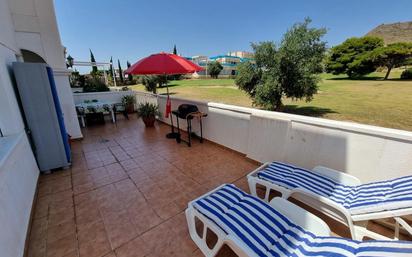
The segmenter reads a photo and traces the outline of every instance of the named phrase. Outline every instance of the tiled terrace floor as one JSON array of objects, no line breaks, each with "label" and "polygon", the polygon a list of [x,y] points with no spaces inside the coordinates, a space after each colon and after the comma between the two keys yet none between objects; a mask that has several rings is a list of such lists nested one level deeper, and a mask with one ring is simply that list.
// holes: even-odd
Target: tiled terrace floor
[{"label": "tiled terrace floor", "polygon": [[202,144],[195,140],[191,148],[164,137],[169,130],[168,126],[157,124],[155,129],[145,129],[142,122],[133,117],[130,121],[119,120],[117,127],[109,123],[104,126],[98,126],[83,130],[84,140],[72,143],[73,165],[71,169],[41,176],[38,188],[37,204],[34,210],[29,246],[28,257],[63,257],[79,256],[83,257],[170,256],[202,256],[189,237],[184,212],[188,202],[222,183],[234,183],[243,188],[247,188],[244,176],[258,165],[238,154],[206,141]]},{"label": "tiled terrace floor", "polygon": [[[247,191],[246,174],[257,167],[257,164],[247,160],[244,156],[206,141],[202,144],[195,140],[191,148],[164,137],[169,130],[168,126],[157,124],[155,129],[145,129],[141,121],[133,117],[130,121],[120,120],[117,126],[108,123],[104,126],[93,127],[83,130],[84,140],[72,143],[73,167],[69,169],[40,177],[36,207],[34,209],[28,251],[28,257],[97,257],[190,256],[203,256],[189,237],[184,212],[188,202],[223,183],[233,183]],[[219,255],[226,256],[230,255],[229,251],[224,251]]]}]

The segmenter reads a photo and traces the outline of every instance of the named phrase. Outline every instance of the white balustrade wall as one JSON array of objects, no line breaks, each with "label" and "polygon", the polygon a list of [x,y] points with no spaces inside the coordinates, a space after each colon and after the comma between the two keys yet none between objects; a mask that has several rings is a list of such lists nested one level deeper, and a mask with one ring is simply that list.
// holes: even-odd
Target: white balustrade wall
[{"label": "white balustrade wall", "polygon": [[[172,109],[176,109],[180,104],[188,103],[197,105],[200,110],[209,115],[203,120],[203,134],[206,139],[244,154],[251,159],[262,163],[275,160],[287,162],[309,168],[319,165],[330,167],[358,177],[364,182],[383,180],[412,174],[412,132],[385,128],[354,123],[330,120],[283,113],[266,111],[217,103],[190,100],[172,97]],[[73,94],[76,103],[94,99],[116,102],[120,102],[123,95],[135,94],[137,103],[147,102],[158,103],[162,114],[158,119],[170,125],[170,118],[165,118],[164,114],[166,103],[166,96],[134,91],[120,91],[116,92],[86,93]],[[195,119],[192,123],[194,133],[200,134],[199,124]],[[186,121],[180,120],[180,127],[186,131]],[[176,116],[173,122],[176,126]]]},{"label": "white balustrade wall", "polygon": [[91,100],[98,99],[96,100],[111,102],[120,103],[125,95],[135,95],[136,97],[136,104],[147,102],[157,103],[157,96],[153,94],[144,92],[130,91],[109,91],[107,92],[101,92],[79,93],[74,93],[73,95],[75,104],[82,103],[86,100]]},{"label": "white balustrade wall", "polygon": [[[412,174],[412,132],[398,130],[347,122],[337,121],[254,109],[209,102],[194,101],[172,97],[172,109],[183,103],[191,103],[197,105],[200,110],[208,114],[203,123],[203,136],[209,140],[242,153],[248,157],[259,162],[264,162],[276,160],[283,161],[309,168],[319,165],[327,166],[358,177],[363,182],[377,181]],[[159,107],[161,111],[165,110],[166,96],[158,96]],[[197,122],[193,121],[193,130],[199,135],[199,128]],[[170,120],[163,116],[159,118],[164,122],[170,124]],[[181,128],[185,129],[185,122],[181,121]]]}]

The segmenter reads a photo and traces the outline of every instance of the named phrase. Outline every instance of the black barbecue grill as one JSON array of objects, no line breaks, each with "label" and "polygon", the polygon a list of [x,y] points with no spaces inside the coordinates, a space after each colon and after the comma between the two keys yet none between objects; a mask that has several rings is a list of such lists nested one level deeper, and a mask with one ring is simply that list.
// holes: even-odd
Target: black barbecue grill
[{"label": "black barbecue grill", "polygon": [[[175,140],[179,143],[182,141],[186,142],[190,147],[191,145],[192,125],[192,121],[194,118],[198,118],[200,126],[200,142],[203,143],[202,118],[207,116],[208,115],[199,111],[197,106],[196,105],[186,104],[181,104],[183,105],[179,105],[178,109],[173,111],[172,110],[172,114],[176,116],[177,120],[177,126],[178,134]],[[183,140],[181,137],[180,129],[179,124],[179,119],[185,119],[187,123],[188,141]]]}]

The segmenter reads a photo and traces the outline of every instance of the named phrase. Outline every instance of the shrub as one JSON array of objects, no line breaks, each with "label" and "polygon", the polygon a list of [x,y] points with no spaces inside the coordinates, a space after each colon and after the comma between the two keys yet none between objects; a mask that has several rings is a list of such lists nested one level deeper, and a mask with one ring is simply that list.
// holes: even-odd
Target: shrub
[{"label": "shrub", "polygon": [[122,97],[122,102],[125,106],[129,105],[133,105],[135,103],[136,99],[137,98],[133,95],[126,95]]},{"label": "shrub", "polygon": [[105,83],[98,78],[94,77],[92,78],[90,78],[86,79],[85,84],[84,82],[83,92],[101,92],[110,91],[110,90]]},{"label": "shrub", "polygon": [[146,90],[155,94],[156,94],[157,90],[157,82],[158,84],[157,76],[153,76],[153,75],[151,76],[142,76],[141,79],[142,84],[144,85]]},{"label": "shrub", "polygon": [[404,70],[401,75],[401,79],[412,79],[412,68],[411,68]]},{"label": "shrub", "polygon": [[207,64],[207,69],[211,77],[217,79],[218,77],[218,76],[223,69],[223,67],[219,62],[215,61]]}]

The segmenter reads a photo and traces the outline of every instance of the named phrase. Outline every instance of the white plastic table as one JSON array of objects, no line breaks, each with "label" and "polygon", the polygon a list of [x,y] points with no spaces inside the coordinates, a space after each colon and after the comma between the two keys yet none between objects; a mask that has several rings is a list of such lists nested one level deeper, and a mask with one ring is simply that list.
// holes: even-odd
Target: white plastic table
[{"label": "white plastic table", "polygon": [[91,109],[95,110],[93,112],[104,112],[108,109],[110,111],[112,119],[112,122],[115,123],[116,121],[114,111],[114,104],[116,103],[104,101],[99,101],[95,102],[89,101],[91,102],[85,102],[77,104],[76,103],[76,107],[80,107],[84,109],[84,113],[86,114],[88,113],[92,113],[92,111],[89,110]]}]

